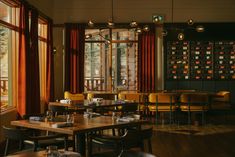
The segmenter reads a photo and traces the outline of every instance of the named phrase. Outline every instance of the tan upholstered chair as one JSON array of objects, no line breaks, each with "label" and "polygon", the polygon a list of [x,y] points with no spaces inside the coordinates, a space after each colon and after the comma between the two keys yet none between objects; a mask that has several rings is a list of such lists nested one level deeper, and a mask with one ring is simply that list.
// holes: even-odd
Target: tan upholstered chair
[{"label": "tan upholstered chair", "polygon": [[69,99],[73,101],[74,100],[84,100],[84,95],[81,93],[70,93],[69,91],[65,91],[64,93],[64,97],[65,99]]},{"label": "tan upholstered chair", "polygon": [[148,107],[150,112],[155,112],[156,114],[156,124],[158,120],[158,112],[170,112],[170,123],[172,123],[172,116],[173,112],[177,110],[178,106],[177,104],[178,94],[174,93],[150,93],[149,96],[149,105]]},{"label": "tan upholstered chair", "polygon": [[220,91],[218,92],[217,92],[215,96],[212,97],[211,105],[211,109],[214,110],[220,110],[229,109],[231,108],[230,99],[230,92],[228,91]]},{"label": "tan upholstered chair", "polygon": [[202,123],[204,123],[204,114],[209,108],[209,95],[206,93],[182,93],[180,97],[180,108],[182,112],[188,112],[188,124],[191,124],[191,113],[194,112],[201,112],[202,116]]},{"label": "tan upholstered chair", "polygon": [[134,93],[130,92],[132,93],[126,92],[122,92],[118,94],[118,99],[121,100],[127,100],[135,102],[139,103],[138,104],[138,106],[134,107],[129,107],[125,106],[123,107],[119,107],[119,110],[126,110],[123,112],[128,112],[128,110],[132,110],[131,112],[135,111],[133,110],[139,111],[140,109],[140,105],[143,101],[142,100],[142,94],[140,93],[136,93],[132,92]]}]

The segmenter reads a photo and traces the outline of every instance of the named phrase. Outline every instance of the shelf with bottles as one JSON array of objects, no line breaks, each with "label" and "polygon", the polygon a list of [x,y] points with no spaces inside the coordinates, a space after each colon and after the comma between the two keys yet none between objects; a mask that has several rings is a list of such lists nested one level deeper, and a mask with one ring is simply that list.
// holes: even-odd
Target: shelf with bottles
[{"label": "shelf with bottles", "polygon": [[195,79],[198,80],[202,79],[209,80],[213,79],[213,42],[209,41],[192,41],[190,44],[190,65],[191,69],[190,73],[191,79]]},{"label": "shelf with bottles", "polygon": [[214,65],[215,71],[215,75],[216,79],[222,79],[220,80],[227,79],[235,79],[235,42],[233,41],[221,41],[219,42],[215,42],[214,54],[215,66]]},{"label": "shelf with bottles", "polygon": [[182,79],[189,79],[189,42],[185,41],[171,41],[167,43],[167,79],[171,79],[175,80]]}]

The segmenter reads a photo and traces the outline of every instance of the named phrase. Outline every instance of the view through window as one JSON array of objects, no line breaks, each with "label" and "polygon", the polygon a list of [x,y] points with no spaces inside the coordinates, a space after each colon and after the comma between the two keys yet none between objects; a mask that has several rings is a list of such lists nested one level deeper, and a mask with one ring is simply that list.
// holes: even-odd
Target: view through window
[{"label": "view through window", "polygon": [[11,6],[9,6],[1,2],[0,3],[0,86],[0,111],[4,111],[7,107],[12,105],[13,97],[16,96],[16,92],[12,90],[14,85],[16,85],[16,80],[18,79],[12,79],[16,77],[15,68],[16,70],[16,64],[12,64],[17,62],[16,61],[16,60],[18,48],[18,33],[17,31],[18,21],[19,8]]},{"label": "view through window", "polygon": [[87,37],[85,45],[85,64],[84,68],[85,78],[85,87],[84,91],[114,91],[122,89],[123,90],[137,90],[137,62],[138,40],[138,36],[134,29],[128,29],[122,28],[124,29],[86,29],[86,35]]}]

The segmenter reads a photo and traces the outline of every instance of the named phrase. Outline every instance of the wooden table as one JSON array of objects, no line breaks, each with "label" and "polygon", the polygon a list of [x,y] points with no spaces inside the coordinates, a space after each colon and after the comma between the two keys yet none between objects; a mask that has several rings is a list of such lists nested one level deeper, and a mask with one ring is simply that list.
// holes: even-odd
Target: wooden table
[{"label": "wooden table", "polygon": [[[8,157],[47,157],[47,153],[44,149],[43,151],[39,151],[35,152],[31,151],[27,152],[24,152],[12,155],[8,155]],[[74,152],[68,151],[65,152],[67,154],[72,154],[77,157],[80,157],[80,154]],[[59,150],[60,153],[64,153],[64,152],[65,151]],[[65,154],[63,155],[66,156]]]},{"label": "wooden table", "polygon": [[119,106],[134,105],[138,105],[138,102],[132,101],[116,100],[118,101],[110,100],[102,100],[99,102],[91,102],[87,100],[82,100],[80,101],[72,101],[71,104],[67,104],[58,102],[49,102],[49,106],[51,105],[58,106],[62,106],[67,107],[73,109],[85,109],[90,108],[94,109],[99,108],[116,107]]},{"label": "wooden table", "polygon": [[[137,120],[129,122],[118,122],[112,119],[112,117],[108,116],[100,116],[92,118],[86,118],[82,115],[79,114],[75,115],[74,122],[73,126],[69,127],[64,127],[58,128],[52,127],[54,123],[54,125],[60,123],[64,123],[62,122],[53,122],[35,121],[23,120],[11,121],[11,125],[34,129],[50,131],[60,133],[71,135],[73,136],[73,138],[75,146],[75,150],[84,155],[86,147],[85,146],[85,134],[90,132],[102,130],[115,128],[119,128],[133,126],[139,126],[142,124],[146,123],[148,121],[142,120]],[[79,140],[79,144],[78,146],[78,142]]]}]

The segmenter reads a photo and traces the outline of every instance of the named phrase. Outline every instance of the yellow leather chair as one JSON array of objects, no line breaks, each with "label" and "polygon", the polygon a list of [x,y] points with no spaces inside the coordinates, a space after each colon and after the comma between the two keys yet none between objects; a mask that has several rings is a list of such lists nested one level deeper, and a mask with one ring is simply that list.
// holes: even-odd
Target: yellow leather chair
[{"label": "yellow leather chair", "polygon": [[164,93],[160,92],[162,93],[150,93],[149,96],[149,103],[148,107],[149,111],[153,113],[154,111],[156,114],[156,124],[158,121],[158,112],[170,112],[170,123],[172,123],[172,116],[173,112],[177,110],[178,106],[177,102],[178,98],[178,94],[174,93]]},{"label": "yellow leather chair", "polygon": [[69,99],[73,101],[74,100],[84,100],[84,95],[81,93],[70,93],[69,91],[65,91],[64,93],[64,97],[65,99]]},{"label": "yellow leather chair", "polygon": [[182,93],[180,97],[180,108],[182,112],[188,112],[188,124],[191,124],[191,113],[194,112],[201,112],[202,116],[202,125],[204,122],[204,117],[205,111],[208,111],[209,107],[209,101],[210,103],[209,95],[206,93]]},{"label": "yellow leather chair", "polygon": [[[140,108],[143,101],[142,98],[142,94],[140,93],[136,93],[132,92],[134,93],[130,92],[132,93],[126,92],[122,92],[118,94],[118,99],[121,100],[126,100],[136,102],[138,103],[138,105],[136,109],[136,111],[140,111],[142,109]],[[119,110],[123,110],[123,109],[128,112],[128,110],[130,110],[134,111],[135,109],[135,107],[130,107],[124,106],[126,107],[118,107]]]},{"label": "yellow leather chair", "polygon": [[230,99],[230,92],[228,91],[220,91],[218,92],[217,92],[215,96],[212,97],[211,105],[211,109],[214,110],[220,110],[229,109],[231,108]]}]

